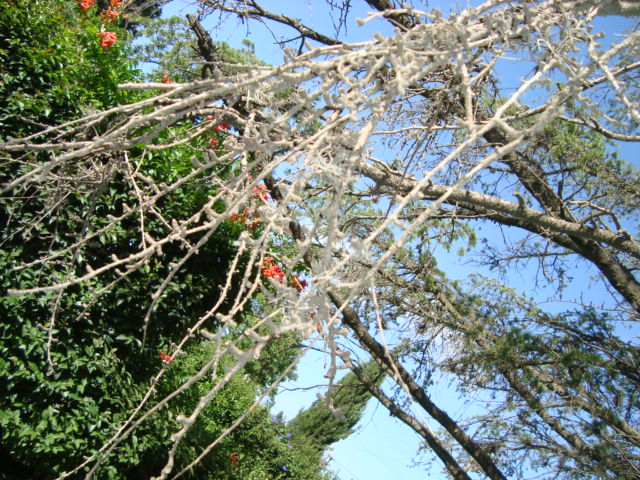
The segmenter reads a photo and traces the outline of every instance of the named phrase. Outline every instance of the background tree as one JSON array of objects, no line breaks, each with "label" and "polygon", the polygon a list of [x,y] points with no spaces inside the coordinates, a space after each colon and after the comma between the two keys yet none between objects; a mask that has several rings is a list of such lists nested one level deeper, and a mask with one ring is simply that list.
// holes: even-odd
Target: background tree
[{"label": "background tree", "polygon": [[[349,372],[330,389],[331,409],[327,408],[327,402],[324,398],[316,400],[311,406],[302,410],[289,422],[288,427],[294,435],[301,438],[310,445],[319,463],[328,447],[352,434],[356,425],[362,417],[363,412],[372,395],[369,389],[358,378],[355,373]],[[359,368],[361,373],[366,376],[372,384],[379,386],[385,377],[380,368],[373,360]]]}]

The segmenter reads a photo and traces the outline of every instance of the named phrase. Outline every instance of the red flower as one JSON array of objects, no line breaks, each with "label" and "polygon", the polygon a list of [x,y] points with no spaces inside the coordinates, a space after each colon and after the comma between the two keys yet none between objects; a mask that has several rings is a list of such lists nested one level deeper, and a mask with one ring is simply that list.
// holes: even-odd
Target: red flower
[{"label": "red flower", "polygon": [[269,278],[273,278],[278,277],[278,278],[281,283],[285,276],[285,274],[278,265],[271,265],[271,266],[264,268],[263,267],[262,274]]},{"label": "red flower", "polygon": [[110,0],[110,7],[112,8],[116,8],[122,5],[123,3],[123,1],[115,0]]},{"label": "red flower", "polygon": [[237,452],[231,452],[230,457],[230,461],[233,467],[238,467],[240,462],[239,461]]},{"label": "red flower", "polygon": [[214,127],[214,129],[219,131],[221,130],[225,130],[229,128],[229,125],[225,123],[222,123]]},{"label": "red flower", "polygon": [[97,34],[100,38],[102,48],[105,49],[114,44],[117,40],[117,36],[115,32],[98,32]]},{"label": "red flower", "polygon": [[262,273],[265,277],[269,278],[273,278],[277,277],[281,283],[285,277],[285,273],[284,273],[279,265],[272,264],[274,258],[270,257],[265,257],[264,259],[265,263],[262,266]]},{"label": "red flower", "polygon": [[236,221],[242,224],[244,224],[247,218],[247,214],[248,214],[246,207],[240,215],[235,213],[230,216],[230,220],[232,221]]},{"label": "red flower", "polygon": [[164,352],[160,352],[159,358],[161,359],[163,363],[171,363],[173,360],[170,355],[168,355]]},{"label": "red flower", "polygon": [[90,7],[94,5],[94,0],[78,0],[78,3],[81,8],[82,8],[83,12],[86,12]]}]

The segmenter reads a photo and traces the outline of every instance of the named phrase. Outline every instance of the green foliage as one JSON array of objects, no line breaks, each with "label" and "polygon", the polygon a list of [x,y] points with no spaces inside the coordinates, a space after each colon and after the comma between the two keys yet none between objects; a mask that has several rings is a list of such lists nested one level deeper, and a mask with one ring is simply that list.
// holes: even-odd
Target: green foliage
[{"label": "green foliage", "polygon": [[[125,3],[126,11],[128,17],[134,16],[134,19],[143,21],[147,18],[156,18],[161,15],[163,6],[166,2],[162,0],[131,0]],[[95,12],[99,15],[99,12],[110,8],[110,0],[97,0]],[[122,24],[130,30],[134,31],[138,28],[139,24],[138,22],[127,21],[127,19],[122,19]]]},{"label": "green foliage", "polygon": [[[190,219],[216,192],[208,177],[230,175],[232,164],[200,173],[162,197],[154,206],[158,215],[127,214],[140,203],[128,168],[113,168],[114,156],[104,155],[71,165],[61,172],[58,184],[27,188],[20,200],[0,199],[0,285],[3,295],[0,299],[0,431],[0,476],[49,479],[70,470],[97,452],[123,424],[148,390],[151,378],[162,367],[160,352],[169,352],[198,317],[216,303],[232,257],[237,253],[233,243],[242,230],[231,221],[222,225],[171,279],[154,309],[148,326],[143,321],[152,304],[151,296],[186,252],[179,240],[163,246],[162,257],[153,255],[129,272],[109,272],[63,291],[17,297],[4,295],[8,288],[29,289],[107,265],[106,250],[122,259],[138,251],[143,239],[141,229],[151,238],[163,238],[172,228],[163,219]],[[0,84],[0,138],[19,137],[74,118],[91,109],[105,109],[134,98],[118,90],[117,84],[135,79],[138,74],[127,57],[126,31],[118,29],[119,42],[104,49],[98,44],[98,16],[82,14],[76,2],[18,1],[0,4],[2,80]],[[326,479],[322,462],[306,453],[308,447],[287,435],[282,423],[273,421],[267,405],[260,405],[185,478],[248,479]],[[262,388],[272,382],[293,358],[298,338],[284,334],[269,344],[265,355],[253,361],[212,399],[177,452],[176,463],[185,467],[254,403]],[[166,460],[170,435],[179,429],[174,417],[190,412],[223,374],[209,375],[145,421],[122,441],[96,471],[96,478],[121,479],[148,478],[158,473]],[[128,162],[138,174],[139,188],[172,183],[193,172],[192,157],[200,153],[208,139],[198,139],[176,148],[155,152],[140,147],[128,152]],[[189,344],[169,367],[151,403],[172,392],[206,363],[214,352],[212,344]],[[0,167],[2,179],[12,178],[28,166],[7,159]],[[189,121],[162,132],[154,141],[161,141],[194,127]],[[230,61],[246,61],[248,54],[220,45],[220,51]],[[240,325],[254,322],[257,316],[247,311],[237,319]],[[219,327],[215,319],[202,326],[214,331]],[[263,307],[260,298],[250,304],[255,311]],[[227,207],[220,201],[212,207],[221,212]],[[54,261],[38,261],[57,251]],[[80,239],[86,240],[80,249],[73,246]],[[235,297],[233,284],[228,298]],[[38,162],[37,154],[27,160]],[[55,325],[49,337],[50,321]]]},{"label": "green foliage", "polygon": [[[637,169],[628,162],[619,158],[612,142],[589,128],[562,121],[555,121],[545,129],[536,145],[540,151],[541,163],[545,169],[557,171],[552,179],[562,187],[560,194],[575,199],[598,197],[603,205],[620,215],[626,216],[637,210],[640,205],[640,180]],[[575,115],[580,117],[580,111]]]},{"label": "green foliage", "polygon": [[[637,347],[616,337],[610,316],[591,309],[552,315],[540,311],[534,304],[492,281],[475,277],[469,292],[459,291],[451,297],[461,314],[449,317],[448,326],[462,344],[455,357],[441,363],[443,370],[455,374],[458,388],[464,392],[477,395],[482,391],[490,392],[492,401],[502,400],[485,415],[473,418],[476,438],[488,445],[501,445],[500,461],[505,469],[513,475],[521,475],[525,463],[532,469],[558,468],[570,477],[577,471],[592,472],[599,477],[608,469],[630,479],[633,475],[623,453],[635,451],[634,442],[618,432],[627,431],[639,421],[634,407],[640,400],[637,384],[639,378],[635,367],[640,359]],[[544,448],[531,448],[531,444],[542,441],[532,439],[543,439]],[[514,453],[517,445],[528,446],[521,455]],[[565,442],[576,448],[573,452],[565,450]],[[572,440],[575,436],[585,446],[577,446]],[[517,429],[513,421],[517,417]]]},{"label": "green foliage", "polygon": [[[3,320],[0,324],[0,423],[2,427],[1,454],[11,460],[3,466],[3,473],[21,475],[28,473],[28,478],[48,478],[76,467],[79,458],[90,455],[104,444],[114,433],[114,427],[122,424],[131,408],[141,399],[145,389],[144,385],[135,383],[133,377],[126,371],[114,338],[93,328],[83,328],[80,336],[76,325],[62,325],[54,331],[50,362],[47,353],[48,334],[44,327],[50,314],[49,304],[55,301],[55,294],[42,297],[0,297],[0,310]],[[149,437],[148,430],[140,429],[119,447],[110,468],[123,472],[131,469],[138,463],[140,452],[163,443],[162,424],[155,419],[145,427],[153,427],[155,434]],[[33,271],[23,270],[10,276],[1,275],[2,290],[16,283],[24,285],[32,281]],[[0,267],[3,272],[11,271],[19,257],[15,252],[2,249],[0,253]]]},{"label": "green foliage", "polygon": [[[60,278],[82,265],[91,252],[63,255],[57,268],[52,263],[14,271],[21,263],[46,255],[50,248],[64,248],[93,226],[88,213],[112,208],[122,194],[115,184],[105,190],[91,191],[78,184],[78,191],[66,199],[64,211],[53,208],[60,200],[48,195],[47,191],[32,189],[24,194],[30,201],[15,202],[2,198],[0,211],[3,227],[0,238],[0,279],[3,295],[0,299],[2,341],[0,423],[2,427],[0,454],[4,461],[3,474],[32,478],[49,478],[75,467],[83,456],[90,456],[108,440],[141,398],[147,386],[135,381],[122,359],[121,340],[128,338],[111,321],[119,304],[99,311],[108,319],[103,321],[86,306],[96,283],[70,290],[60,297],[53,293],[39,296],[9,297],[4,294],[7,288],[29,288],[47,281],[48,277]],[[133,79],[136,73],[125,57],[125,47],[118,43],[104,50],[99,45],[97,19],[81,15],[77,2],[59,2],[40,0],[25,2],[19,0],[0,4],[0,62],[2,66],[0,88],[0,138],[18,137],[73,118],[92,108],[108,108],[128,98],[115,88],[118,83]],[[113,478],[114,472],[128,472],[139,462],[139,453],[165,443],[163,425],[155,419],[146,425],[153,426],[154,436],[142,428],[121,445],[109,466],[98,471],[99,478]],[[2,164],[1,177],[10,178],[16,173],[9,161]],[[50,340],[46,329],[53,315],[57,321]],[[112,240],[123,232],[108,232]]]},{"label": "green foliage", "polygon": [[[69,1],[61,2],[49,0],[14,0],[0,3],[0,102],[0,141],[29,134],[41,130],[44,125],[53,125],[78,116],[88,108],[113,106],[126,100],[129,95],[115,89],[117,83],[134,79],[136,72],[125,55],[125,49],[120,42],[106,49],[101,49],[97,35],[99,26],[97,19],[82,15],[76,2]],[[121,41],[125,35],[122,31],[117,31]]]},{"label": "green foliage", "polygon": [[[306,445],[287,430],[279,417],[271,417],[268,406],[258,405],[239,426],[228,435],[193,469],[188,478],[220,479],[295,479],[322,480],[328,478],[323,471],[323,464],[308,454]],[[212,442],[252,407],[261,389],[260,383],[247,374],[234,376],[212,399],[187,435],[177,457],[179,468],[183,468],[199,454],[202,448]],[[159,390],[161,396],[167,395],[193,376],[215,355],[216,345],[212,342],[202,342],[191,346],[186,355],[180,356],[171,364]],[[213,375],[209,373],[179,397],[176,403],[177,412],[191,412],[203,396],[213,389],[225,372],[224,365],[230,366],[234,359],[222,359],[222,365]]]},{"label": "green foliage", "polygon": [[[349,436],[360,419],[366,406],[372,395],[365,385],[361,383],[355,373],[349,372],[331,389],[330,393],[333,405],[337,412],[335,415],[328,409],[326,400],[318,399],[309,407],[301,412],[289,422],[288,428],[298,437],[303,438],[305,442],[319,459],[327,448],[332,444]],[[379,386],[386,376],[375,361],[371,360],[361,368],[364,374],[375,384]]]},{"label": "green foliage", "polygon": [[[151,67],[151,71],[148,75],[149,79],[160,80],[163,74],[168,74],[173,81],[182,82],[192,81],[201,78],[201,68],[202,60],[197,53],[197,41],[187,22],[184,18],[175,16],[167,18],[161,18],[144,21],[144,28],[139,31],[139,41],[133,52],[134,58],[142,64]],[[239,49],[233,48],[224,42],[215,42],[216,54],[216,60],[220,62],[216,67],[226,74],[231,74],[243,65],[264,64],[255,57],[254,50],[249,43],[248,48]]]}]

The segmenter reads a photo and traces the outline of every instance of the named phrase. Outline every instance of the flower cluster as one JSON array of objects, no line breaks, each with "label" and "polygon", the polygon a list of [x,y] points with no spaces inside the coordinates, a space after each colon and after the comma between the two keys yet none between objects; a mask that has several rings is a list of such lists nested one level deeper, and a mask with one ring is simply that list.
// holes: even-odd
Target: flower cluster
[{"label": "flower cluster", "polygon": [[288,432],[284,435],[279,435],[278,439],[283,440],[287,439],[287,448],[290,449],[293,447],[291,443],[290,444],[288,438],[289,440],[292,436],[292,432]]},{"label": "flower cluster", "polygon": [[[239,213],[234,213],[230,215],[230,220],[244,225],[246,224],[248,229],[252,231],[256,229],[262,222],[258,213],[254,213],[250,218],[250,208],[245,208]],[[270,196],[265,185],[257,185],[253,187],[253,192],[255,203],[259,205],[268,203]],[[225,124],[220,124],[219,127],[229,127]],[[246,177],[250,180],[253,178],[250,174]],[[217,141],[216,139],[211,139],[212,142]],[[252,208],[251,211],[253,212],[256,210]],[[248,224],[248,220],[251,220]]]},{"label": "flower cluster", "polygon": [[230,462],[233,467],[238,467],[240,463],[237,452],[231,452],[230,455]]},{"label": "flower cluster", "polygon": [[246,208],[239,214],[235,213],[230,216],[230,220],[236,222],[243,224],[246,222],[248,214],[248,209]]},{"label": "flower cluster", "polygon": [[264,257],[264,262],[262,266],[262,273],[265,277],[270,278],[278,278],[281,284],[286,275],[282,270],[280,266],[273,263],[274,259],[271,257]]},{"label": "flower cluster", "polygon": [[248,229],[252,231],[254,230],[262,223],[257,214],[250,223],[246,223],[249,218],[249,209],[245,208],[241,213],[234,213],[230,215],[230,221],[240,223],[238,224],[244,225],[246,224]]},{"label": "flower cluster", "polygon": [[[264,257],[264,262],[261,268],[263,275],[268,278],[277,278],[281,284],[287,275],[280,266],[274,263],[273,257]],[[307,281],[300,278],[300,274],[293,274],[288,279],[288,284],[297,290],[298,293],[308,286]]]},{"label": "flower cluster", "polygon": [[101,45],[103,49],[105,49],[117,42],[117,36],[115,32],[98,32],[97,34],[100,38]]},{"label": "flower cluster", "polygon": [[[213,130],[218,132],[222,132],[228,130],[229,126],[229,124],[225,123],[220,123],[212,127]],[[213,146],[219,143],[219,138],[216,136],[209,138],[209,141],[211,144]],[[209,115],[204,118],[209,121],[213,122],[217,119],[213,116]]]},{"label": "flower cluster", "polygon": [[[103,49],[106,49],[117,42],[117,33],[109,31],[104,31],[104,25],[114,22],[121,14],[115,9],[123,4],[123,2],[118,0],[110,0],[109,4],[109,8],[100,12],[101,31],[97,33],[101,45]],[[95,0],[76,0],[81,9],[85,13],[95,4]]]},{"label": "flower cluster", "polygon": [[[261,272],[264,277],[276,279],[282,284],[286,278],[286,284],[294,289],[299,293],[308,286],[307,281],[301,278],[300,274],[295,274],[289,275],[275,262],[273,257],[265,256],[261,268]],[[262,223],[257,213],[252,216],[249,214],[256,209],[255,208],[245,208],[241,211],[230,215],[229,220],[244,225],[250,230],[254,230]],[[258,205],[263,203],[267,204],[271,197],[268,192],[267,187],[261,184],[253,186],[252,190],[255,201]],[[247,178],[252,181],[252,176],[248,174]],[[225,124],[220,125],[225,127]]]},{"label": "flower cluster", "polygon": [[112,10],[110,7],[109,9],[101,11],[100,14],[101,21],[104,23],[110,23],[116,20],[117,18],[120,14],[116,10]]},{"label": "flower cluster", "polygon": [[169,355],[164,352],[160,352],[159,358],[161,359],[163,363],[167,364],[172,362],[173,360],[170,355]]}]

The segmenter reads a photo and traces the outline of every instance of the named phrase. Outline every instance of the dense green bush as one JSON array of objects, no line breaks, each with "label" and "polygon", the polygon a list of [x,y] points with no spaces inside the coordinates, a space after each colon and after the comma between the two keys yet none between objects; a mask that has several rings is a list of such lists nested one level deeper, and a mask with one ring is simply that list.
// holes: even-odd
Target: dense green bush
[{"label": "dense green bush", "polygon": [[[126,100],[128,95],[115,88],[117,83],[133,79],[137,73],[126,56],[126,50],[121,42],[106,49],[101,48],[97,34],[99,30],[98,18],[82,13],[75,1],[32,0],[9,0],[0,3],[0,140],[22,136],[42,130],[43,126],[58,124],[66,120],[74,118],[87,109],[109,107]],[[117,31],[121,39],[126,37],[126,31]]]},{"label": "dense green bush", "polygon": [[[161,352],[169,352],[195,320],[216,302],[231,259],[235,254],[234,241],[243,229],[231,221],[221,227],[171,280],[147,327],[143,320],[151,304],[150,296],[185,252],[180,242],[165,245],[162,258],[154,257],[124,277],[115,271],[59,292],[20,296],[7,296],[7,288],[28,289],[105,265],[105,250],[123,258],[138,250],[141,232],[136,216],[110,226],[110,220],[139,202],[118,154],[96,155],[67,168],[56,185],[29,186],[11,199],[0,200],[0,479],[50,479],[73,469],[97,452],[119,429],[144,396],[162,365]],[[76,1],[14,0],[0,4],[0,141],[24,136],[75,118],[93,109],[105,109],[140,96],[118,90],[116,84],[137,79],[138,71],[128,58],[127,31],[112,24],[101,25],[95,4],[84,13]],[[267,405],[260,405],[239,428],[230,434],[185,478],[248,479],[280,478],[325,479],[322,464],[305,453],[305,446],[288,437],[281,420],[273,419]],[[249,363],[244,374],[236,377],[213,398],[177,452],[177,467],[185,466],[253,404],[262,388],[272,382],[292,359],[297,338],[285,335],[268,346],[269,354]],[[211,374],[151,416],[121,442],[96,471],[96,479],[145,479],[157,474],[166,461],[170,435],[181,427],[174,419],[180,413],[189,413],[217,379]],[[157,183],[170,183],[192,171],[191,158],[208,139],[196,139],[189,144],[152,154],[142,146],[127,153],[130,165]],[[215,190],[202,173],[164,197],[155,207],[165,218],[186,219],[199,210]],[[211,354],[212,345],[194,339],[171,364],[147,405],[152,406],[195,373]],[[0,176],[5,182],[44,158],[41,153],[2,158]],[[164,236],[167,226],[159,218],[145,218],[145,232],[154,237]],[[118,35],[117,43],[103,48],[97,33],[107,27]],[[261,301],[256,299],[238,322],[253,322],[259,312]],[[75,241],[103,230],[82,248],[74,248]],[[81,478],[91,466],[91,462],[70,478]],[[231,165],[214,172],[219,176],[230,174]],[[62,252],[52,260],[39,262],[53,252]],[[204,326],[215,332],[215,319]],[[191,128],[191,121],[171,128]],[[102,123],[92,128],[110,128]]]}]

